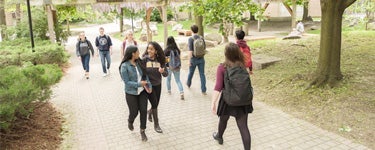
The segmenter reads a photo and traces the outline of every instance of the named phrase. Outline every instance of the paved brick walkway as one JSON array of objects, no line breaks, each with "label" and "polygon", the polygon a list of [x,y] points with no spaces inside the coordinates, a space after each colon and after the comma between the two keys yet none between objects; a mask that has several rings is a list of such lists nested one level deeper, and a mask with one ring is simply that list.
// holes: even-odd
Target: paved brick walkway
[{"label": "paved brick walkway", "polygon": [[[89,80],[85,80],[83,70],[79,60],[74,56],[76,37],[70,38],[66,47],[72,56],[70,60],[72,65],[58,85],[53,89],[54,95],[52,101],[67,119],[66,126],[67,131],[62,149],[104,150],[109,149],[179,149],[242,149],[242,141],[234,119],[230,119],[224,135],[224,144],[220,145],[210,136],[217,129],[218,117],[211,114],[210,107],[211,90],[207,90],[209,95],[203,96],[200,92],[199,74],[194,75],[193,86],[189,89],[184,86],[186,101],[179,100],[179,95],[176,90],[172,91],[172,95],[168,95],[164,84],[159,108],[160,118],[160,125],[164,133],[160,134],[155,132],[152,123],[148,122],[146,132],[149,140],[141,143],[139,131],[139,115],[134,123],[135,130],[130,132],[127,128],[127,122],[128,110],[124,95],[124,88],[118,72],[120,41],[114,40],[115,46],[110,76],[102,77],[100,61],[98,57],[91,59],[90,71],[91,75]],[[321,129],[305,121],[297,119],[279,110],[257,101],[255,96],[254,105],[255,109],[254,113],[249,115],[249,127],[252,139],[252,148],[256,150],[271,149],[350,149],[369,149],[364,146],[353,142],[340,136]],[[92,43],[97,32],[98,27],[84,28]],[[182,70],[181,77],[183,82],[186,82],[187,70]],[[117,28],[111,24],[104,26],[107,32]],[[213,89],[213,82],[208,80],[207,85],[208,89]],[[177,89],[176,85],[172,81],[172,89]]]}]

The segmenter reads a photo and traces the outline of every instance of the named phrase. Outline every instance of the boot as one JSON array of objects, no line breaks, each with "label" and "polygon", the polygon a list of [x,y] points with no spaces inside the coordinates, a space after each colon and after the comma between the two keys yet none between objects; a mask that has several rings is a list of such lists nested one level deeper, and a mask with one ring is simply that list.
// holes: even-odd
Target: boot
[{"label": "boot", "polygon": [[150,109],[147,111],[148,115],[148,120],[151,122],[153,122],[152,117],[152,109]]},{"label": "boot", "polygon": [[152,115],[154,119],[154,128],[156,132],[161,133],[162,133],[162,130],[159,125],[158,118],[158,113],[157,109],[152,109]]},{"label": "boot", "polygon": [[133,123],[128,120],[128,127],[130,131],[133,131],[134,129]]},{"label": "boot", "polygon": [[142,141],[146,142],[148,140],[146,134],[145,133],[145,129],[141,129],[140,132],[142,140]]}]

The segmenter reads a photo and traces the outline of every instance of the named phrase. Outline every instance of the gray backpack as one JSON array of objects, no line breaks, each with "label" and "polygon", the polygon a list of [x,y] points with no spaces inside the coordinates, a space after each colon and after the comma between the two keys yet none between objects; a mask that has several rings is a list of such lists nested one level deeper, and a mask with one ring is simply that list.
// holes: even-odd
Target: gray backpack
[{"label": "gray backpack", "polygon": [[193,53],[194,56],[200,58],[204,56],[206,54],[205,43],[202,37],[200,35],[198,38],[194,38],[193,36],[194,41],[193,44],[194,49],[192,50],[194,50]]}]

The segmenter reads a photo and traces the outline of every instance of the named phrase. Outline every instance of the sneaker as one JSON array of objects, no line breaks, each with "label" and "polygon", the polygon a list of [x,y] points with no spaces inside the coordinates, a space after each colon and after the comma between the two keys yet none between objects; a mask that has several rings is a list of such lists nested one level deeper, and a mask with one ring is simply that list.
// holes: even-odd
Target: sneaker
[{"label": "sneaker", "polygon": [[110,70],[108,68],[107,70],[107,75],[111,74],[110,73]]},{"label": "sneaker", "polygon": [[169,89],[168,94],[171,95],[171,91]]},{"label": "sneaker", "polygon": [[85,74],[86,79],[89,79],[89,73],[87,71]]},{"label": "sneaker", "polygon": [[105,73],[104,72],[102,76],[105,77],[108,75]]},{"label": "sneaker", "polygon": [[180,95],[181,100],[184,100],[184,94],[182,92]]},{"label": "sneaker", "polygon": [[207,95],[207,93],[206,92],[202,92],[203,95]]}]

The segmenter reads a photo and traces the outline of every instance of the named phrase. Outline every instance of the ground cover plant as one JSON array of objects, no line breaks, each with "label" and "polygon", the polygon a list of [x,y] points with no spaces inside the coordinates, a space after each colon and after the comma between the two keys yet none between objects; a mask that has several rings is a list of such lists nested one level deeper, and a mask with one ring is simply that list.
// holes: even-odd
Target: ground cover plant
[{"label": "ground cover plant", "polygon": [[[286,112],[296,117],[310,122],[326,130],[333,132],[357,142],[361,143],[371,148],[375,148],[373,141],[375,124],[375,90],[373,86],[375,83],[375,70],[373,66],[375,62],[375,55],[374,51],[375,43],[370,40],[375,38],[375,31],[348,31],[343,33],[341,63],[342,71],[344,78],[339,86],[335,88],[323,87],[324,88],[308,87],[314,75],[316,69],[319,50],[319,36],[307,36],[298,40],[282,40],[278,39],[274,40],[247,42],[252,48],[252,55],[263,54],[278,57],[283,60],[263,70],[255,70],[253,75],[251,76],[255,93],[255,100],[261,101],[281,109]],[[214,81],[217,64],[223,61],[221,57],[223,55],[224,45],[210,50],[210,52],[206,57],[206,61],[207,77]]]},{"label": "ground cover plant", "polygon": [[51,104],[46,103],[52,94],[51,87],[61,79],[63,74],[62,67],[67,64],[68,56],[63,47],[56,44],[52,44],[48,41],[37,41],[34,53],[26,44],[24,38],[12,41],[4,41],[0,43],[0,94],[0,133],[1,137],[0,146],[6,149],[54,149],[60,144],[61,120],[60,115],[55,111]]}]

